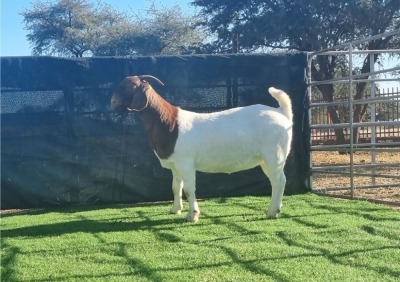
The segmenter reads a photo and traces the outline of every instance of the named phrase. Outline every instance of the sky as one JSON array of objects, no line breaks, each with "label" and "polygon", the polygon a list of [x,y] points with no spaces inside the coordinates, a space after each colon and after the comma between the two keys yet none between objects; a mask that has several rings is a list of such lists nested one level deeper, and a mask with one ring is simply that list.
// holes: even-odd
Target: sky
[{"label": "sky", "polygon": [[[19,13],[32,7],[32,3],[37,2],[33,0],[0,0],[0,23],[1,27],[0,32],[0,56],[31,56],[31,47],[26,38],[27,32],[24,27],[23,18]],[[125,11],[129,11],[134,8],[136,12],[144,11],[151,6],[152,2],[155,2],[156,7],[170,7],[178,5],[185,14],[195,14],[196,8],[190,4],[191,0],[100,0],[100,2],[111,5],[121,12]],[[393,59],[391,60],[386,60],[385,69],[399,64],[398,59]],[[400,84],[399,82],[389,82],[387,83],[381,83],[381,86],[388,87],[398,87]],[[98,0],[89,0],[95,4],[96,4]],[[50,0],[56,2],[56,0]]]},{"label": "sky", "polygon": [[[26,38],[27,33],[23,22],[23,18],[19,13],[32,7],[32,3],[37,2],[33,0],[0,0],[0,8],[1,12],[0,17],[0,23],[1,27],[0,36],[0,56],[30,56],[32,48]],[[120,11],[130,11],[133,7],[138,11],[142,10],[144,11],[151,6],[152,0],[101,0],[102,3],[108,4],[113,6]],[[188,3],[192,2],[188,0],[154,0],[156,7],[169,7],[178,5],[185,14],[190,14],[195,12],[195,8]],[[90,0],[94,3],[98,2],[95,0]]]}]

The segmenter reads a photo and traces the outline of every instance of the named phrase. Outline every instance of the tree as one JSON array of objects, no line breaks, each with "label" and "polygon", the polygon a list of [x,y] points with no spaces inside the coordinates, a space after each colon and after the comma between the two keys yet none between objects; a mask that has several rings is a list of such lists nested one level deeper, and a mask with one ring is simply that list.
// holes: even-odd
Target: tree
[{"label": "tree", "polygon": [[164,46],[163,50],[159,53],[164,54],[184,54],[193,53],[193,50],[198,49],[203,43],[206,35],[200,30],[195,28],[197,19],[194,17],[190,17],[184,16],[178,6],[175,6],[170,9],[153,9],[150,13],[153,17],[153,21],[151,21],[149,29],[150,33],[158,37]]},{"label": "tree", "polygon": [[[202,23],[212,32],[216,34],[217,39],[213,45],[228,51],[232,34],[240,34],[240,46],[244,52],[251,52],[265,48],[305,51],[314,51],[332,47],[357,39],[399,29],[400,25],[400,0],[337,0],[333,1],[315,0],[277,0],[273,1],[257,0],[193,0],[192,4],[201,8],[200,13],[206,20]],[[342,66],[343,61],[334,56],[320,56],[312,63],[313,80],[325,80],[333,78]],[[361,49],[385,49],[399,43],[399,37],[389,36],[358,46]],[[326,102],[334,101],[334,88],[332,84],[318,86]],[[366,112],[364,105],[356,105],[353,118],[355,122],[362,121]],[[340,123],[341,119],[333,105],[327,108],[333,123]],[[355,92],[354,99],[360,99],[367,83],[357,83]],[[370,57],[366,55],[359,73],[368,73],[370,66]],[[343,130],[337,129],[335,133],[339,144],[345,143]],[[374,62],[378,60],[378,55],[374,55]],[[357,130],[354,135],[357,139]]]},{"label": "tree", "polygon": [[27,10],[21,13],[24,18],[26,29],[31,32],[26,36],[33,46],[33,54],[37,55],[44,54],[52,54],[57,53],[61,55],[66,55],[71,54],[77,57],[82,57],[84,53],[90,50],[90,36],[91,32],[97,25],[101,23],[94,10],[94,7],[85,0],[61,0],[55,4],[39,1],[34,3],[32,10]]},{"label": "tree", "polygon": [[104,56],[113,56],[171,54],[179,54],[191,52],[202,43],[204,35],[196,30],[190,18],[183,15],[180,9],[175,6],[169,9],[156,9],[154,5],[147,12],[145,17],[117,11],[110,6],[99,2],[96,6],[87,0],[59,0],[55,2],[36,1],[32,8],[20,13],[24,18],[26,28],[29,32],[27,39],[33,45],[33,55],[55,55],[80,57],[89,55]]},{"label": "tree", "polygon": [[110,29],[107,34],[103,33],[103,41],[98,43],[97,47],[94,51],[94,55],[161,55],[184,54],[194,53],[203,43],[205,36],[200,30],[195,28],[195,19],[184,15],[178,6],[174,6],[170,8],[161,7],[157,8],[154,4],[146,11],[145,16],[136,15],[131,16],[136,20],[130,22],[122,23],[114,29]]}]

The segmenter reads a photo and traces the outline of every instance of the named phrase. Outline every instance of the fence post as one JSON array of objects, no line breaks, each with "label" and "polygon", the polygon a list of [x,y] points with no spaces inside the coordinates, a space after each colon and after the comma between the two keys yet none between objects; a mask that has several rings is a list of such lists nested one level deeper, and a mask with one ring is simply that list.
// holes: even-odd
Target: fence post
[{"label": "fence post", "polygon": [[354,138],[353,133],[354,129],[353,124],[353,76],[352,72],[353,66],[353,59],[352,61],[353,53],[353,46],[351,42],[349,45],[349,100],[349,128],[350,132],[349,139],[350,161],[350,183],[351,197],[354,198],[354,164],[354,145],[353,147],[354,142]]},{"label": "fence post", "polygon": [[[370,59],[370,72],[374,74],[371,75],[371,81],[370,90],[371,96],[370,98],[375,100],[376,96],[375,89],[375,83],[374,78],[375,80],[374,67],[374,58],[375,54],[371,53],[370,55],[369,53]],[[376,161],[376,150],[375,152],[376,145],[375,147],[376,141],[376,127],[375,125],[371,127],[371,164],[375,165]],[[372,123],[376,122],[376,103],[372,101],[371,106],[371,121]],[[375,170],[376,172],[375,166],[372,166],[372,172],[371,181],[374,186],[375,184]]]}]

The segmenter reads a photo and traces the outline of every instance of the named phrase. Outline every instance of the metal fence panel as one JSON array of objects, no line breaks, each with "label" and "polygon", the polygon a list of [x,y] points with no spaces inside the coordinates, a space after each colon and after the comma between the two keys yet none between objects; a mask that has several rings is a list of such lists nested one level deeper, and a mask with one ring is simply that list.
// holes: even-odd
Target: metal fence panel
[{"label": "metal fence panel", "polygon": [[[358,45],[377,39],[393,35],[400,35],[400,29],[392,32],[378,35],[373,37],[365,38],[326,50],[310,53],[308,59],[308,80],[310,99],[310,127],[311,131],[310,148],[312,155],[310,182],[313,191],[320,193],[344,197],[370,199],[395,204],[400,204],[399,190],[400,184],[400,94],[398,88],[392,88],[387,90],[378,88],[378,82],[400,81],[396,76],[384,76],[400,70],[400,65],[379,70],[375,70],[375,64],[374,55],[379,54],[389,54],[400,55],[400,50],[357,50]],[[313,61],[319,56],[326,56],[347,61],[347,68],[344,76],[328,80],[314,80],[311,68]],[[357,62],[361,57],[370,59],[369,72],[365,73],[358,73]],[[333,101],[326,101],[321,85],[329,85],[334,92]],[[366,83],[366,90],[362,96],[356,97],[356,88],[362,83]],[[354,119],[356,110],[364,111],[365,118],[359,121]],[[340,118],[340,122],[333,122],[332,115],[333,109]],[[344,137],[344,143],[338,142],[338,131],[342,132]]]}]

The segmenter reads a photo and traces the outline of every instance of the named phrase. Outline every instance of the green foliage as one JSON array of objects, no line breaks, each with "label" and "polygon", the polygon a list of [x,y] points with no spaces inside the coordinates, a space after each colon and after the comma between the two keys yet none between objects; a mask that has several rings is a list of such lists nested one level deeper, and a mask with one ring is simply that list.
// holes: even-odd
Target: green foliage
[{"label": "green foliage", "polygon": [[266,220],[264,212],[270,199],[262,197],[224,198],[201,201],[202,213],[200,222],[196,224],[184,223],[184,215],[168,215],[169,204],[163,203],[152,204],[81,207],[39,211],[2,218],[2,273],[2,281],[397,281],[400,274],[398,263],[400,255],[400,213],[385,207],[365,202],[340,200],[308,194],[284,197],[284,209],[279,220]]},{"label": "green foliage", "polygon": [[101,22],[94,12],[94,7],[85,0],[61,0],[55,4],[47,2],[35,2],[32,9],[21,13],[26,24],[26,29],[30,31],[27,37],[33,46],[33,54],[37,55],[42,54],[50,54],[57,53],[61,55],[71,54],[77,57],[81,57],[86,52],[90,49],[89,39],[90,37],[90,31],[100,25],[101,27]]},{"label": "green foliage", "polygon": [[[193,5],[200,7],[200,13],[207,20],[203,23],[212,31],[217,34],[218,39],[216,43],[219,47],[224,46],[228,48],[233,33],[238,33],[240,37],[240,45],[245,50],[253,51],[263,47],[268,47],[290,49],[305,51],[314,51],[338,45],[349,41],[400,28],[400,2],[394,0],[390,1],[382,0],[340,0],[334,1],[312,0],[290,0],[286,1],[242,0],[235,1],[225,0],[193,0]],[[385,47],[390,42],[385,42],[385,46],[378,46],[374,47]]]},{"label": "green foliage", "polygon": [[145,56],[158,55],[187,54],[195,52],[201,45],[204,39],[204,34],[198,30],[194,28],[194,19],[184,15],[178,6],[174,6],[171,8],[156,8],[154,6],[141,15],[128,16],[133,20],[120,22],[119,25],[105,31],[101,35],[101,39],[93,50],[94,55],[103,56],[147,55]]},{"label": "green foliage", "polygon": [[193,20],[183,14],[179,7],[163,8],[159,9],[154,6],[140,16],[126,12],[119,12],[110,6],[98,2],[97,7],[87,0],[59,0],[55,2],[45,2],[40,0],[33,3],[32,9],[28,9],[21,13],[24,18],[26,29],[30,32],[27,36],[33,47],[33,54],[38,55],[42,54],[80,57],[89,55],[102,56],[124,56],[192,53],[203,41],[204,37],[202,33],[194,28]]}]

